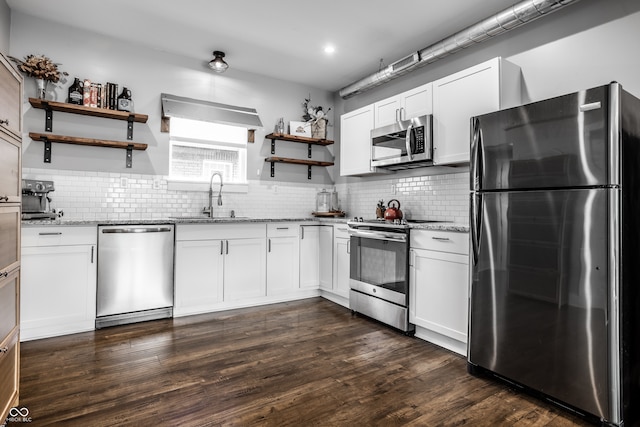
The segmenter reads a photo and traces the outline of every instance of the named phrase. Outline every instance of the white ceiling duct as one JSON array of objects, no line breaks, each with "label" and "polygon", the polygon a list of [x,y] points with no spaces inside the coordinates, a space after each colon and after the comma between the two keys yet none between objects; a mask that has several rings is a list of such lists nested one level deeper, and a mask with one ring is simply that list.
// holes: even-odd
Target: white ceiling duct
[{"label": "white ceiling duct", "polygon": [[[524,0],[498,13],[472,25],[459,32],[452,35],[392,64],[377,72],[353,83],[343,88],[338,92],[343,99],[351,97],[396,78],[417,68],[434,62],[455,52],[504,33],[580,0]],[[417,55],[418,60],[404,64],[410,58]],[[396,69],[397,64],[402,65]]]}]

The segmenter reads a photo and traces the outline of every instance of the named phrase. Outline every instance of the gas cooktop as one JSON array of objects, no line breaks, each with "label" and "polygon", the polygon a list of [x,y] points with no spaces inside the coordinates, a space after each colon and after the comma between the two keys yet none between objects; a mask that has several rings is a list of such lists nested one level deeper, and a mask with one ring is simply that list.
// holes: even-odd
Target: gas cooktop
[{"label": "gas cooktop", "polygon": [[424,219],[413,219],[387,220],[380,218],[368,219],[364,219],[361,217],[355,217],[346,223],[351,227],[366,226],[376,226],[388,228],[390,227],[399,228],[408,228],[412,224],[436,223],[443,221]]}]

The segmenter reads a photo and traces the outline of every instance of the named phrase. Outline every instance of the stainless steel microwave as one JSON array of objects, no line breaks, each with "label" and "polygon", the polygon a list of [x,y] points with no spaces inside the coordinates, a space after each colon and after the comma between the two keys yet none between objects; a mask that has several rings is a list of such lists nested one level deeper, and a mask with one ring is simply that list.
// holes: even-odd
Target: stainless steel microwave
[{"label": "stainless steel microwave", "polygon": [[401,169],[406,169],[425,166],[432,164],[432,154],[433,150],[432,137],[432,115],[424,115],[410,120],[398,121],[393,124],[371,130],[371,137],[372,150],[371,155],[371,166],[376,167],[381,167],[394,170]]}]

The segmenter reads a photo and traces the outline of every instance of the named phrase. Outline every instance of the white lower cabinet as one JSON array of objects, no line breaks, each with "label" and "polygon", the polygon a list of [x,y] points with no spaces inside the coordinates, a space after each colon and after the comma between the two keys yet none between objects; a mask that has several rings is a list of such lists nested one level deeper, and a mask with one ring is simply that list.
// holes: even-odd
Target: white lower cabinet
[{"label": "white lower cabinet", "polygon": [[266,296],[266,224],[252,223],[244,225],[179,224],[176,228],[175,277],[175,297],[174,316],[180,316],[206,312],[243,305],[251,305],[252,299]]},{"label": "white lower cabinet", "polygon": [[319,288],[320,275],[319,271],[320,265],[320,230],[322,227],[318,225],[300,225],[299,244],[299,284],[300,288],[315,289]]},{"label": "white lower cabinet", "polygon": [[270,296],[277,295],[290,294],[296,291],[299,286],[299,276],[300,266],[299,259],[300,255],[299,244],[299,225],[296,223],[278,223],[267,225],[267,294]]},{"label": "white lower cabinet", "polygon": [[469,270],[468,259],[468,233],[425,230],[412,230],[411,235],[410,264],[410,304],[409,321],[416,325],[416,336],[466,356],[468,314]]},{"label": "white lower cabinet", "polygon": [[319,284],[321,289],[328,290],[333,290],[333,260],[334,238],[334,227],[330,225],[319,226]]},{"label": "white lower cabinet", "polygon": [[20,337],[21,341],[93,330],[95,326],[96,306],[96,256],[97,230],[96,226],[84,227],[75,227],[52,226],[48,227],[22,227],[20,318]]},{"label": "white lower cabinet", "polygon": [[336,225],[334,228],[334,239],[333,262],[334,269],[333,288],[333,292],[342,297],[348,300],[349,296],[350,264],[350,239],[346,225]]}]

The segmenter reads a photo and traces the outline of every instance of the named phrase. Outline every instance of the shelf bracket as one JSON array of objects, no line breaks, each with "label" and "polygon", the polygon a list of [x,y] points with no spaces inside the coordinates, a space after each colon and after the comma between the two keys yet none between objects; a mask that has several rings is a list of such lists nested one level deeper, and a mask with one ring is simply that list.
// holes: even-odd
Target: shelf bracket
[{"label": "shelf bracket", "polygon": [[43,136],[40,137],[41,141],[43,141],[44,145],[44,163],[51,163],[51,150],[52,152],[51,142],[47,137]]},{"label": "shelf bracket", "polygon": [[312,144],[308,144],[308,158],[312,158]]},{"label": "shelf bracket", "polygon": [[273,139],[271,139],[271,154],[275,154],[275,140]]},{"label": "shelf bracket", "polygon": [[275,176],[275,166],[274,162],[270,162],[270,176],[273,177]]},{"label": "shelf bracket", "polygon": [[52,121],[53,111],[51,107],[47,102],[43,101],[43,105],[45,110],[45,131],[50,132],[52,132]]},{"label": "shelf bracket", "polygon": [[132,146],[131,144],[127,146],[126,151],[126,168],[132,168],[132,160],[133,144]]},{"label": "shelf bracket", "polygon": [[310,180],[312,176],[312,166],[310,165],[308,165],[308,177],[306,177]]},{"label": "shelf bracket", "polygon": [[132,140],[133,138],[133,122],[134,124],[135,115],[134,114],[130,114],[127,119],[127,138],[128,140]]}]

